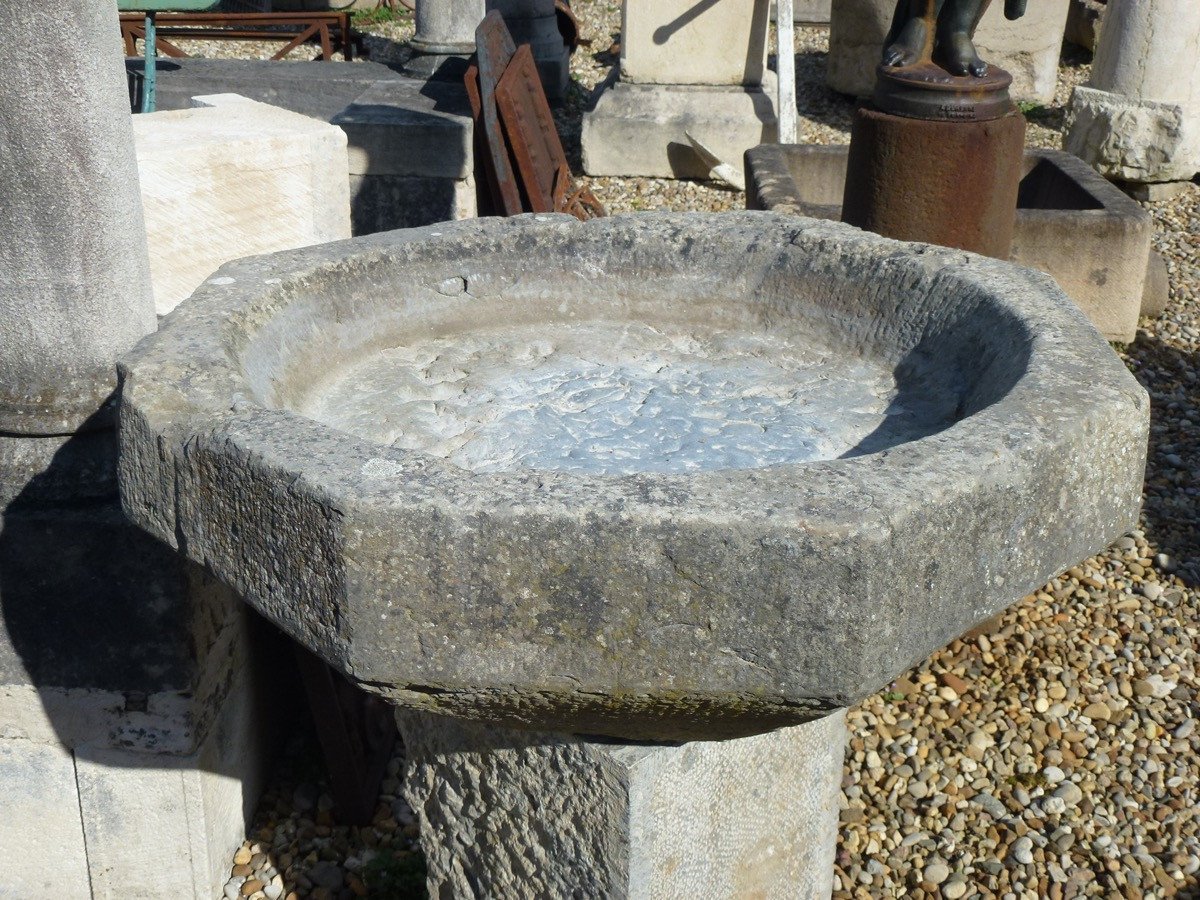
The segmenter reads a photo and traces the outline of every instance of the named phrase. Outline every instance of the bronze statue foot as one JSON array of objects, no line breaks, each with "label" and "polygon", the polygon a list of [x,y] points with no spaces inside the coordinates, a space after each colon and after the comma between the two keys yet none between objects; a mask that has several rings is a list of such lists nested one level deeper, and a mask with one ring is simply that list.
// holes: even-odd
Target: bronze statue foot
[{"label": "bronze statue foot", "polygon": [[980,58],[969,35],[961,32],[948,35],[938,42],[938,62],[953,75],[983,77],[988,73],[988,64]]},{"label": "bronze statue foot", "polygon": [[921,60],[926,50],[927,38],[927,24],[922,18],[914,17],[908,20],[895,39],[885,47],[882,61],[885,66],[894,67],[902,67],[912,65]]}]

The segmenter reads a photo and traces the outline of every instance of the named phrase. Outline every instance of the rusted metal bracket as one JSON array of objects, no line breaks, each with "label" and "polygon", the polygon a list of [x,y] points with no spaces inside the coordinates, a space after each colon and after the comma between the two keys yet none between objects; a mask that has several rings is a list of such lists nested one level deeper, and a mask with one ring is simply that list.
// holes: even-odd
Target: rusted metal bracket
[{"label": "rusted metal bracket", "polygon": [[606,215],[605,210],[588,188],[575,184],[528,44],[517,48],[498,11],[491,11],[476,30],[477,54],[464,77],[475,123],[476,153],[497,214],[512,215],[528,212],[565,212],[583,220]]}]

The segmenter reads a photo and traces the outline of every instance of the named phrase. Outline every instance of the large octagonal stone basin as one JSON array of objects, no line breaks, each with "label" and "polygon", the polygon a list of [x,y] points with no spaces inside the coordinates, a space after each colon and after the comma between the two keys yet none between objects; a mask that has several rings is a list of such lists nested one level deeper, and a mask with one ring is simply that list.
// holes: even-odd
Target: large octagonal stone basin
[{"label": "large octagonal stone basin", "polygon": [[753,213],[620,216],[586,224],[556,216],[464,221],[230,263],[183,304],[122,364],[121,493],[130,517],[234,586],[259,611],[356,681],[402,705],[499,723],[636,739],[728,738],[801,722],[856,701],[1131,527],[1138,509],[1148,426],[1148,398],[1105,342],[1047,276],[958,251],[897,243],[834,223]]}]

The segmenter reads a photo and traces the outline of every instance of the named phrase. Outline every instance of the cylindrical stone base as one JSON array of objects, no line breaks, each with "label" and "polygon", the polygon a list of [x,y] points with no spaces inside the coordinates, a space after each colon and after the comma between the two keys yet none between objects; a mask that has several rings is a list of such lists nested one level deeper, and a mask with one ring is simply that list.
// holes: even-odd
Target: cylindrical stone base
[{"label": "cylindrical stone base", "polygon": [[975,252],[1007,260],[1011,251],[1019,185],[1023,173],[1025,120],[1016,109],[1001,118],[981,122],[933,121],[897,116],[862,106],[854,118],[842,215],[844,222],[899,240],[926,242]]},{"label": "cylindrical stone base", "polygon": [[156,327],[146,240],[126,82],[119,41],[114,37],[113,0],[80,0],[58,8],[51,18],[36,4],[6,4],[4,10],[5,50],[0,55],[0,82],[7,86],[0,108],[0,236],[0,432],[33,435],[61,435],[110,423],[113,406],[107,403],[116,386],[115,360]]},{"label": "cylindrical stone base", "polygon": [[409,43],[414,55],[403,65],[403,71],[410,76],[460,82],[467,66],[467,60],[476,49],[475,32],[486,11],[486,0],[420,0],[416,7],[415,16],[416,33]]},{"label": "cylindrical stone base", "polygon": [[831,895],[845,732],[844,711],[800,726],[737,740],[675,744],[635,744],[496,728],[402,710],[397,715],[408,755],[404,793],[420,820],[430,896],[662,898],[826,898]]}]

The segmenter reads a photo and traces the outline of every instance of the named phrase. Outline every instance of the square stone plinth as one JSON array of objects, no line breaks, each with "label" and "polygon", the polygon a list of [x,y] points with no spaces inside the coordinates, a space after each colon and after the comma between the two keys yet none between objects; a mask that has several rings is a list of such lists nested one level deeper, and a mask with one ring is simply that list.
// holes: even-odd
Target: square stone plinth
[{"label": "square stone plinth", "polygon": [[[131,525],[119,508],[112,479],[114,434],[96,432],[72,438],[0,438],[0,798],[0,898],[149,897],[169,883],[172,895],[207,899],[217,896],[260,794],[271,747],[273,711],[281,706],[273,682],[280,641],[227,587]],[[147,848],[159,848],[151,867],[147,870]]]},{"label": "square stone plinth", "polygon": [[691,145],[688,134],[698,140],[719,159],[740,168],[745,151],[755,145],[776,140],[778,126],[774,98],[775,78],[770,74],[762,87],[633,84],[617,80],[602,92],[594,109],[584,114],[582,136],[583,166],[588,175],[635,176],[674,178],[708,178],[711,169]]},{"label": "square stone plinth", "polygon": [[143,208],[145,213],[156,308],[160,316],[170,311],[223,263],[236,258],[344,239],[350,237],[350,205],[345,133],[330,124],[233,94],[197,98],[193,109],[133,116]]},{"label": "square stone plinth", "polygon": [[622,81],[662,84],[759,85],[766,70],[769,0],[649,0],[628,0],[624,3],[620,69]]},{"label": "square stone plinth", "polygon": [[[1166,296],[1162,279],[1154,276],[1162,262],[1151,251],[1152,219],[1143,208],[1068,152],[1034,149],[1026,152],[1025,173],[1020,186],[1011,260],[1050,274],[1108,340],[1127,342],[1134,338],[1139,314],[1160,311]],[[747,153],[747,207],[834,220],[840,219],[848,150],[845,146],[763,145]]]},{"label": "square stone plinth", "polygon": [[404,792],[419,817],[431,897],[648,898],[827,898],[831,894],[845,731],[844,710],[806,724],[745,738],[677,744],[631,744],[490,727],[403,710],[397,714],[408,756]]}]

